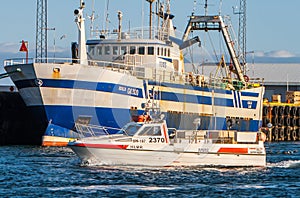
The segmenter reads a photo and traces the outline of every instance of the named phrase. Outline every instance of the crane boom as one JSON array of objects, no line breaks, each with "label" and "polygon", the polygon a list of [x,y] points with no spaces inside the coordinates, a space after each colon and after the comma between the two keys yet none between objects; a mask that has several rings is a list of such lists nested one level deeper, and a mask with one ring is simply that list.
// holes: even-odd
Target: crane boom
[{"label": "crane boom", "polygon": [[207,31],[212,30],[221,31],[225,41],[228,50],[234,66],[235,72],[239,81],[240,81],[244,84],[246,84],[246,81],[242,71],[240,62],[234,47],[234,43],[230,35],[228,30],[228,26],[226,26],[221,16],[197,16],[193,15],[195,16],[191,16],[182,39],[184,41],[186,41],[191,31],[198,30],[202,30]]}]

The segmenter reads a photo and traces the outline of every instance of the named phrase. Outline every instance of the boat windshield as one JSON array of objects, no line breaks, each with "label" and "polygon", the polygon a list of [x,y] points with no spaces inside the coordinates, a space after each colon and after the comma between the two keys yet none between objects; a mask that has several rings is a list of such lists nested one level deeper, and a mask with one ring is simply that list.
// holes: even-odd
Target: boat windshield
[{"label": "boat windshield", "polygon": [[137,123],[131,122],[133,123],[129,123],[124,126],[121,130],[116,133],[119,134],[123,134],[129,136],[134,136],[138,130],[139,130],[142,125]]}]

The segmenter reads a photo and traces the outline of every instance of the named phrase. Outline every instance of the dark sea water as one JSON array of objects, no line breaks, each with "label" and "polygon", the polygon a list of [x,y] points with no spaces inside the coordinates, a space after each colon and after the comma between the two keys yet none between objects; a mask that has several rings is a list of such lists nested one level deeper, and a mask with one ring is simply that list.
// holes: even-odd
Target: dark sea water
[{"label": "dark sea water", "polygon": [[0,197],[153,197],[157,198],[164,197],[278,197],[300,197],[300,142],[282,142],[280,143],[266,143],[267,152],[268,152],[267,160],[268,164],[266,168],[223,168],[219,169],[215,168],[154,168],[132,167],[88,166],[82,166],[74,153],[69,148],[47,148],[35,146],[0,146]]}]

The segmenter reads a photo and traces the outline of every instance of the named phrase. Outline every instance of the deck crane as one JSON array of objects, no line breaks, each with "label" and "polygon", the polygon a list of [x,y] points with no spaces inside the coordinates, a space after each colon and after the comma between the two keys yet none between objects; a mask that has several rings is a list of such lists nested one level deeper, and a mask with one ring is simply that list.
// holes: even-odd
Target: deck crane
[{"label": "deck crane", "polygon": [[189,35],[191,31],[198,30],[203,30],[207,31],[210,30],[214,30],[221,31],[230,55],[234,69],[233,70],[237,77],[239,81],[240,81],[245,85],[247,84],[248,78],[245,74],[245,67],[246,63],[245,58],[246,38],[245,34],[246,34],[245,28],[246,20],[245,16],[246,10],[246,0],[240,0],[242,8],[239,10],[243,12],[243,17],[244,18],[240,17],[239,26],[241,30],[239,30],[239,37],[242,41],[237,44],[243,44],[242,53],[239,47],[236,53],[233,41],[228,30],[228,26],[224,23],[223,19],[220,15],[216,16],[207,16],[207,6],[208,8],[207,0],[205,0],[205,16],[196,16],[194,15],[190,16],[190,19],[182,38],[183,42],[187,41]]},{"label": "deck crane", "polygon": [[221,31],[228,50],[232,61],[235,73],[237,76],[238,80],[242,82],[244,85],[247,83],[241,67],[241,64],[238,57],[234,47],[234,43],[229,33],[228,27],[224,22],[221,16],[217,15],[207,16],[200,16],[192,15],[187,26],[183,36],[182,39],[183,41],[187,41],[190,32],[197,30],[211,31]]}]

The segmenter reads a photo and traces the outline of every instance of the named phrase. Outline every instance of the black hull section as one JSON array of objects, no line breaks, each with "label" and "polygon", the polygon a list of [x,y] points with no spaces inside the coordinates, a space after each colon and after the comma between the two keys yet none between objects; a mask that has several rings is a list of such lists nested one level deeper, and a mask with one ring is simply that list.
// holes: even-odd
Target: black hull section
[{"label": "black hull section", "polygon": [[46,117],[44,109],[41,107],[27,108],[18,92],[0,92],[0,145],[41,145],[42,139],[44,133],[48,123]]}]

